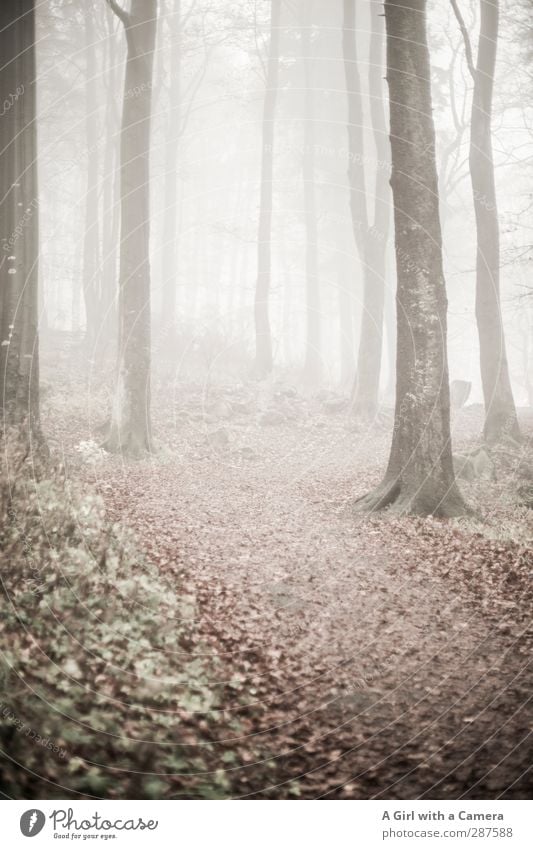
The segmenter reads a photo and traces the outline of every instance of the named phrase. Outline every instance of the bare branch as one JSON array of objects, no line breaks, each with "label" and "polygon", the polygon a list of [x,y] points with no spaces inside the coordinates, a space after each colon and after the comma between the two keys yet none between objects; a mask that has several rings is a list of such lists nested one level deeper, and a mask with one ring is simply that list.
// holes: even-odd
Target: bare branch
[{"label": "bare branch", "polygon": [[191,82],[187,89],[184,93],[184,97],[190,93],[189,102],[182,120],[179,132],[179,137],[183,136],[187,126],[195,99],[195,97],[206,75],[209,63],[210,55],[215,46],[207,47],[207,44],[204,49],[204,63],[196,80]]},{"label": "bare branch", "polygon": [[254,37],[256,48],[257,55],[259,59],[263,72],[263,76],[266,81],[267,73],[266,65],[262,55],[262,51],[259,45],[258,38],[258,32],[257,9],[257,0],[255,0],[254,5]]},{"label": "bare branch", "polygon": [[114,0],[106,0],[109,6],[116,16],[121,20],[125,27],[129,25],[131,21],[130,15]]},{"label": "bare branch", "polygon": [[471,43],[467,28],[463,17],[458,5],[457,0],[450,0],[452,8],[459,25],[465,46],[465,52],[468,68],[474,82],[476,81],[476,71],[473,60],[473,55]]},{"label": "bare branch", "polygon": [[181,25],[182,29],[184,28],[192,14],[196,11],[197,4],[196,0],[193,0],[187,12],[182,18]]}]

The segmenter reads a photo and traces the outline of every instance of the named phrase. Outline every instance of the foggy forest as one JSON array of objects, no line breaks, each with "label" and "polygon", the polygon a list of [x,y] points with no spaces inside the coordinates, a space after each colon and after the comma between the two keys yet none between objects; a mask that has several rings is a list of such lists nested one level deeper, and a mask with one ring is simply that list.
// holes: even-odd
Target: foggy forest
[{"label": "foggy forest", "polygon": [[530,0],[2,0],[0,6],[0,324],[1,436],[0,795],[5,799],[527,799],[533,792],[531,672],[533,455],[533,7]]}]

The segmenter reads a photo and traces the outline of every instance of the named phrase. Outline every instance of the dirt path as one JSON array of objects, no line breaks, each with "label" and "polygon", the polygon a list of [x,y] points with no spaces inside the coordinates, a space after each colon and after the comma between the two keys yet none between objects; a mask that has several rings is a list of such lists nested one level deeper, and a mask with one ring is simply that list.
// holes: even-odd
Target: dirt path
[{"label": "dirt path", "polygon": [[[346,509],[350,499],[378,478],[388,439],[386,434],[355,434],[346,430],[343,420],[325,417],[309,422],[259,426],[245,417],[226,425],[192,419],[173,429],[164,452],[149,462],[128,466],[110,460],[98,468],[98,483],[112,514],[133,525],[150,557],[158,562],[170,593],[179,585],[201,639],[191,651],[217,660],[216,707],[238,722],[234,737],[215,741],[236,796],[353,798],[522,797],[531,792],[531,733],[533,717],[527,627],[529,608],[521,604],[521,578],[527,557],[515,547],[494,543],[442,523],[374,518],[357,522]],[[364,479],[357,477],[356,468],[369,468]],[[351,450],[354,469],[345,468]]]}]

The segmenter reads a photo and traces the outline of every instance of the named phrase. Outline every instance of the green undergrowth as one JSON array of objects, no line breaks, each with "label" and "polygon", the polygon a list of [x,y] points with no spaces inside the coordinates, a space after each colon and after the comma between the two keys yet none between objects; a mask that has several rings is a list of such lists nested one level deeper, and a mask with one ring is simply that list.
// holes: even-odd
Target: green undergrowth
[{"label": "green undergrowth", "polygon": [[229,775],[218,767],[216,740],[223,734],[238,733],[237,723],[224,717],[217,711],[216,666],[199,643],[195,644],[187,601],[182,603],[178,588],[170,586],[139,553],[134,539],[121,525],[108,523],[101,499],[57,470],[36,460],[10,436],[1,481],[1,525],[2,591],[0,691],[0,790],[13,798],[72,798],[90,796],[109,798],[223,798],[232,794]]}]

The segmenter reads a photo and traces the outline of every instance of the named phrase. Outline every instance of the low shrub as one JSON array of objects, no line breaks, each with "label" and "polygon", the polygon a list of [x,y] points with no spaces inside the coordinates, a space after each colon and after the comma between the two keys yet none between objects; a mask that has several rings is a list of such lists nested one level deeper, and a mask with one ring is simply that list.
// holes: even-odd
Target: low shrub
[{"label": "low shrub", "polygon": [[3,613],[0,623],[2,662],[0,669],[0,777],[3,794],[17,798],[103,797],[110,798],[224,797],[231,793],[227,774],[217,769],[213,746],[221,720],[210,679],[216,672],[210,660],[208,671],[190,631],[190,601],[182,601],[175,587],[166,586],[155,568],[139,554],[134,539],[118,524],[109,525],[101,498],[66,479],[61,470],[43,467],[12,436],[3,457],[10,457],[0,480]]}]

